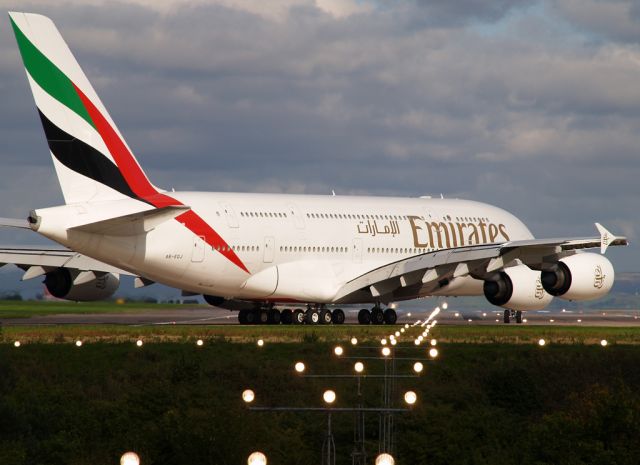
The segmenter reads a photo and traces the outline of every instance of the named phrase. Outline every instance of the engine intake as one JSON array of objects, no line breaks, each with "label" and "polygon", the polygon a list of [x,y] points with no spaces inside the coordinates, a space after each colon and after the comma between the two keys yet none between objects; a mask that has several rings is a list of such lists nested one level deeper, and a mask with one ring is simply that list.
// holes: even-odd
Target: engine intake
[{"label": "engine intake", "polygon": [[483,285],[484,295],[491,304],[515,310],[539,310],[544,308],[551,302],[552,298],[544,289],[541,283],[540,273],[531,269],[524,265],[518,265],[516,266],[507,268],[490,279],[486,280]]},{"label": "engine intake", "polygon": [[78,273],[67,268],[58,268],[46,274],[44,283],[49,293],[53,296],[57,298],[74,301],[92,301],[103,300],[112,296],[118,288],[120,280],[119,275],[112,273],[107,273],[90,281],[80,284],[74,286],[73,282]]},{"label": "engine intake", "polygon": [[579,253],[565,257],[545,268],[541,274],[542,285],[549,294],[569,300],[576,300],[581,301],[592,300],[602,297],[608,293],[613,285],[615,274],[611,262],[604,256],[592,253]]}]

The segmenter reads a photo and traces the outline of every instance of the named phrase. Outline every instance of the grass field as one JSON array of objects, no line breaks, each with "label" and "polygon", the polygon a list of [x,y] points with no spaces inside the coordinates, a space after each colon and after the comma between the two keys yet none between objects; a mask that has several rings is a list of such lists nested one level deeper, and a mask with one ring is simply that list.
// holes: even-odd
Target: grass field
[{"label": "grass field", "polygon": [[[120,304],[108,301],[94,302],[39,301],[12,301],[0,300],[0,318],[24,318],[35,316],[61,314],[81,314],[104,313],[141,313],[146,311],[169,310],[184,308],[182,304],[158,304],[139,302],[129,302]],[[190,305],[190,308],[199,307],[196,305]],[[207,305],[202,305],[203,308],[207,308]]]}]

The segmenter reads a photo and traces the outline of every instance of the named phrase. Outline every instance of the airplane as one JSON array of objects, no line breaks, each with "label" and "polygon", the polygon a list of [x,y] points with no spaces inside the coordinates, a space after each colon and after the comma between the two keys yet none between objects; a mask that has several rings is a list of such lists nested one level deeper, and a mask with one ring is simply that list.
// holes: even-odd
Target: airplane
[{"label": "airplane", "polygon": [[[208,303],[237,312],[240,324],[343,324],[346,315],[339,305],[363,305],[357,316],[360,324],[395,324],[398,316],[390,303],[431,296],[484,296],[491,304],[504,308],[504,321],[522,321],[522,311],[544,309],[554,297],[578,301],[600,298],[610,291],[614,278],[613,264],[604,256],[607,247],[627,245],[627,238],[615,236],[598,224],[599,237],[536,239],[522,221],[503,209],[475,201],[427,197],[413,198],[326,195],[296,195],[214,192],[171,192],[152,185],[53,22],[45,16],[11,11],[10,19],[66,204],[32,210],[26,219],[1,219],[0,225],[29,229],[63,246],[64,249],[0,249],[0,263],[14,263],[25,271],[23,279],[42,277],[49,292],[59,298],[80,301],[106,299],[117,290],[121,274],[134,276],[136,288],[160,282],[192,295],[201,294]],[[600,247],[600,254],[584,250]]]}]

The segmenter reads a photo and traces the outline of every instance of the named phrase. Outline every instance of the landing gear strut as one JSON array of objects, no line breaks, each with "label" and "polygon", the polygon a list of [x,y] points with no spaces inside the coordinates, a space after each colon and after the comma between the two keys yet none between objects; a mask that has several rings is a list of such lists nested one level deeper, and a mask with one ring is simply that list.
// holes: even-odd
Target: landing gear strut
[{"label": "landing gear strut", "polygon": [[507,309],[505,310],[504,311],[504,316],[503,320],[505,324],[509,324],[511,322],[511,318],[515,318],[517,324],[521,324],[523,321],[523,316],[522,311],[515,311]]}]

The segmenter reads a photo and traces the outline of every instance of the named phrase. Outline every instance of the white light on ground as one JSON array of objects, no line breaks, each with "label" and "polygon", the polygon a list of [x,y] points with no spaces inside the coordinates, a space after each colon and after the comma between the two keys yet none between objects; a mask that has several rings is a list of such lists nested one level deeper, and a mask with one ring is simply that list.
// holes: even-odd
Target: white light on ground
[{"label": "white light on ground", "polygon": [[392,339],[391,341],[391,345],[394,346],[397,344],[397,340],[396,339]]},{"label": "white light on ground", "polygon": [[197,346],[203,346],[203,341],[204,340],[198,339],[196,343]]},{"label": "white light on ground", "polygon": [[143,341],[141,340],[137,340],[136,344],[138,348],[139,347],[142,347],[143,345]]},{"label": "white light on ground", "polygon": [[401,328],[400,331],[402,333],[406,332],[405,331],[405,328]]},{"label": "white light on ground", "polygon": [[499,322],[499,319],[494,320],[497,322]]},{"label": "white light on ground", "polygon": [[405,324],[404,328],[407,329],[411,326],[407,323],[408,324]]},{"label": "white light on ground", "polygon": [[343,355],[344,352],[342,347],[340,346],[336,346],[334,349],[334,353],[336,356],[340,356]]},{"label": "white light on ground", "polygon": [[400,332],[398,331],[395,332],[395,337],[399,337],[400,336]]},{"label": "white light on ground", "polygon": [[430,344],[431,346],[435,347],[437,344],[437,340],[435,339],[431,339]]},{"label": "white light on ground", "polygon": [[580,319],[578,319],[577,322],[580,323],[583,321]]},{"label": "white light on ground", "polygon": [[248,457],[247,464],[250,465],[267,465],[267,459],[265,455],[263,453],[259,452],[254,452]]},{"label": "white light on ground", "polygon": [[381,342],[381,343],[383,346],[387,344],[387,340],[386,339],[382,339]]},{"label": "white light on ground", "polygon": [[416,346],[420,345],[421,341],[419,339],[415,339],[414,342],[414,343]]},{"label": "white light on ground", "polygon": [[487,315],[486,311],[485,313],[484,311],[482,314],[483,317],[486,317]]},{"label": "white light on ground", "polygon": [[81,347],[83,343],[81,340],[77,340],[75,344],[77,347]]},{"label": "white light on ground", "polygon": [[354,370],[358,373],[362,373],[364,370],[364,364],[361,362],[356,362],[354,365]]},{"label": "white light on ground", "polygon": [[140,463],[140,459],[138,455],[134,452],[125,452],[127,453],[123,454],[120,460],[120,465],[139,465]]},{"label": "white light on ground", "polygon": [[438,355],[438,350],[436,348],[432,348],[429,350],[429,354],[431,358],[436,358]]},{"label": "white light on ground", "polygon": [[413,391],[407,391],[404,395],[404,399],[407,404],[410,405],[414,405],[417,400],[417,396],[415,392]]},{"label": "white light on ground", "polygon": [[382,355],[386,357],[390,355],[391,353],[391,349],[388,347],[384,347],[382,350]]},{"label": "white light on ground", "polygon": [[448,308],[448,303],[446,302],[445,301],[442,305],[442,309],[447,310]]},{"label": "white light on ground", "polygon": [[260,339],[257,341],[257,345],[260,347],[263,347],[264,345],[264,340]]},{"label": "white light on ground", "polygon": [[553,319],[548,320],[551,322],[549,323],[553,323],[556,321]]},{"label": "white light on ground", "polygon": [[469,317],[468,322],[472,322],[472,319],[470,318]]},{"label": "white light on ground", "polygon": [[376,465],[395,465],[395,461],[393,457],[389,454],[385,453],[382,453],[376,457],[375,464]]},{"label": "white light on ground", "polygon": [[414,362],[413,368],[414,372],[419,373],[423,372],[424,366],[421,362],[416,362],[415,364]]},{"label": "white light on ground", "polygon": [[20,341],[15,341],[14,344],[15,347],[17,348],[21,346],[21,345]]},{"label": "white light on ground", "polygon": [[358,339],[356,337],[352,337],[350,343],[351,341],[351,344],[355,346],[356,345],[358,344]]},{"label": "white light on ground", "polygon": [[255,398],[255,392],[250,389],[246,389],[248,390],[244,390],[242,394],[242,398],[245,403],[252,403]]},{"label": "white light on ground", "polygon": [[299,373],[303,373],[305,370],[305,364],[302,362],[297,362],[295,365],[295,371]]},{"label": "white light on ground", "polygon": [[603,347],[606,347],[608,345],[608,341],[604,339],[600,341],[600,345]]},{"label": "white light on ground", "polygon": [[323,395],[323,399],[327,404],[331,404],[335,402],[336,398],[336,393],[332,390],[326,390]]},{"label": "white light on ground", "polygon": [[539,347],[540,345],[541,347],[546,345],[546,343],[545,339],[541,339],[543,338],[539,339],[538,343]]},{"label": "white light on ground", "polygon": [[460,315],[460,313],[459,312],[455,312],[454,316],[457,317],[461,316]]},{"label": "white light on ground", "polygon": [[523,323],[527,323],[528,321],[525,317],[522,321]]},{"label": "white light on ground", "polygon": [[407,312],[407,317],[412,317],[410,316],[412,315],[410,311],[408,314]]}]

